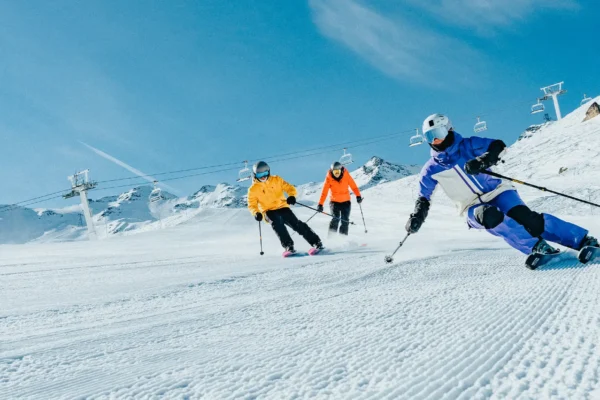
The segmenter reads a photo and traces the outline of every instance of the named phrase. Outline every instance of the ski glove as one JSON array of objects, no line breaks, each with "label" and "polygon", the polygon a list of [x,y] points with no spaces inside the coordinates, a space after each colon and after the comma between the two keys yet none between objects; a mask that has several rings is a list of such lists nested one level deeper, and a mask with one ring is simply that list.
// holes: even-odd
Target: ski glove
[{"label": "ski glove", "polygon": [[255,215],[255,220],[259,222],[263,220],[263,214],[259,212],[258,211]]},{"label": "ski glove", "polygon": [[361,196],[357,196],[356,200],[358,204],[362,203],[363,199]]},{"label": "ski glove", "polygon": [[286,201],[288,205],[292,205],[296,204],[296,200],[295,196],[289,196],[286,200]]},{"label": "ski glove", "polygon": [[420,197],[416,202],[414,212],[410,216],[405,228],[407,232],[412,234],[417,233],[427,217],[430,206],[430,202],[424,197]]},{"label": "ski glove", "polygon": [[324,209],[323,205],[319,204],[317,207],[317,211],[321,213],[322,213]]},{"label": "ski glove", "polygon": [[505,150],[506,146],[503,141],[499,140],[495,140],[489,145],[487,152],[476,158],[471,160],[467,161],[464,168],[467,173],[471,175],[475,175],[480,173],[488,169],[492,166],[497,164],[500,160],[500,154]]}]

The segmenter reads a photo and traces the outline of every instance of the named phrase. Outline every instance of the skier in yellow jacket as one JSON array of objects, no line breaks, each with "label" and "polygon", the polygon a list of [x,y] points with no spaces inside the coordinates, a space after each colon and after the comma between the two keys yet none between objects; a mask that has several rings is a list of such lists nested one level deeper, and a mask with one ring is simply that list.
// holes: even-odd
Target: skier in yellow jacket
[{"label": "skier in yellow jacket", "polygon": [[[299,220],[288,206],[296,203],[296,197],[297,192],[294,186],[285,181],[281,177],[270,174],[270,168],[266,162],[260,161],[253,166],[253,182],[248,191],[248,208],[257,221],[262,221],[265,217],[270,223],[285,250],[295,254],[294,243],[285,226],[287,225],[302,236],[312,246],[317,249],[323,249],[322,242],[316,233],[305,223]],[[287,200],[284,196],[284,191],[288,195]]]}]

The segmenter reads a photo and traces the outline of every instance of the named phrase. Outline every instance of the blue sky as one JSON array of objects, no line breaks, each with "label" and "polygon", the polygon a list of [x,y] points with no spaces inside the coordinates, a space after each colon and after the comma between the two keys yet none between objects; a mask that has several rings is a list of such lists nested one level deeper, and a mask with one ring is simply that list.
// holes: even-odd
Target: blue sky
[{"label": "blue sky", "polygon": [[[449,114],[459,132],[470,135],[477,115],[488,121],[487,135],[513,142],[524,128],[541,120],[541,114],[529,115],[529,107],[540,94],[539,87],[564,80],[569,93],[560,99],[564,115],[577,106],[583,94],[600,95],[600,54],[596,50],[598,7],[590,0],[512,0],[483,2],[478,0],[384,1],[335,0],[143,1],[29,1],[0,1],[0,133],[3,145],[0,151],[0,203],[11,203],[69,187],[66,176],[80,169],[89,168],[94,179],[102,181],[134,175],[109,157],[149,174],[240,161],[302,150],[400,132],[397,138],[350,149],[359,165],[374,154],[397,163],[423,163],[429,154],[426,146],[408,148],[409,130],[420,126],[425,116],[437,111]],[[297,184],[322,179],[329,164],[341,155],[341,147],[329,153],[272,164],[272,171]],[[236,170],[166,182],[178,195],[190,194],[203,185],[235,180]],[[36,206],[67,206],[70,201],[54,200]],[[119,193],[120,188],[90,194],[92,198]]]}]

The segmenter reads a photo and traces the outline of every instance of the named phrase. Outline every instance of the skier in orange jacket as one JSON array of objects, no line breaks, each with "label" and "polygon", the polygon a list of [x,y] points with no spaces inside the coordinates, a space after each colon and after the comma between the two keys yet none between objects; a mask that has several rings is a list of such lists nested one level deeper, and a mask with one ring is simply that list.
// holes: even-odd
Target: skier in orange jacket
[{"label": "skier in orange jacket", "polygon": [[337,233],[339,228],[339,233],[343,235],[348,235],[349,221],[351,206],[349,186],[355,194],[358,203],[362,202],[361,194],[354,180],[344,167],[338,162],[334,162],[331,166],[326,176],[323,187],[317,210],[323,212],[323,205],[327,197],[329,191],[331,191],[330,205],[331,213],[335,217],[331,220],[329,229],[331,233]]}]

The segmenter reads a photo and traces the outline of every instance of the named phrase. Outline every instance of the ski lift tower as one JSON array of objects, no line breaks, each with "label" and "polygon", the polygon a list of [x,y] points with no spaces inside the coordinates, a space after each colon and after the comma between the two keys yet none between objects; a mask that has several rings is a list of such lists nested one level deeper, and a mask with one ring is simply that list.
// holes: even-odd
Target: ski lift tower
[{"label": "ski lift tower", "polygon": [[87,191],[96,187],[98,182],[90,182],[88,174],[90,170],[85,170],[68,177],[68,179],[71,183],[72,187],[72,191],[62,196],[66,199],[71,198],[76,196],[80,196],[82,209],[88,230],[89,239],[93,240],[97,238],[87,197]]},{"label": "ski lift tower", "polygon": [[561,120],[562,117],[557,97],[566,93],[567,91],[562,88],[563,82],[558,83],[540,89],[544,94],[544,96],[538,100],[544,101],[549,100],[551,97],[554,103],[557,120]]}]

